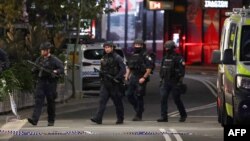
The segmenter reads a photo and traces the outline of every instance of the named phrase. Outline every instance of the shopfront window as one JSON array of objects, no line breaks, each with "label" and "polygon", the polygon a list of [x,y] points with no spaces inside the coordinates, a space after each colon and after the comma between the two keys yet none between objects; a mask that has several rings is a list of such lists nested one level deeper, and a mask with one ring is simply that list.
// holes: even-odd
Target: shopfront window
[{"label": "shopfront window", "polygon": [[[153,39],[155,39],[156,46],[156,50],[157,52],[160,48],[162,52],[163,36],[164,12],[162,11],[156,11],[155,17],[154,16],[154,12],[149,10],[144,9],[143,0],[114,0],[112,7],[116,7],[120,5],[121,7],[118,12],[111,13],[110,16],[106,16],[102,19],[106,19],[106,23],[104,22],[103,22],[105,26],[102,26],[102,31],[106,31],[106,34],[102,34],[102,38],[114,41],[117,44],[121,47],[125,47],[128,52],[130,52],[133,50],[132,45],[134,40],[137,39],[144,39],[145,37],[145,42],[149,51],[151,51],[153,46]],[[156,20],[155,25],[154,22],[154,17]],[[126,2],[128,2],[127,5],[127,10],[126,7]],[[155,28],[155,36],[153,32]]]}]

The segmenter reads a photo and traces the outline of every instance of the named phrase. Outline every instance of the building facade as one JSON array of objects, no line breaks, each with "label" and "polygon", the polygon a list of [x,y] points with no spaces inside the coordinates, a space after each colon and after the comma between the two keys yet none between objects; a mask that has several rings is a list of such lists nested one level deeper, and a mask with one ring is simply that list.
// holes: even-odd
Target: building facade
[{"label": "building facade", "polygon": [[[103,16],[100,28],[99,33],[99,38],[103,38],[108,40],[112,40],[125,50],[129,54],[132,49],[132,44],[134,39],[144,39],[148,50],[156,53],[157,57],[155,58],[159,61],[163,54],[163,45],[166,40],[173,39],[178,46],[179,52],[185,56],[187,64],[211,64],[211,55],[212,51],[219,48],[220,32],[224,21],[226,17],[224,12],[230,11],[234,8],[240,8],[244,6],[249,6],[249,0],[228,0],[228,7],[226,8],[204,8],[204,0],[164,0],[167,1],[172,1],[174,5],[173,9],[161,10],[150,10],[145,7],[145,0],[114,0],[113,7],[121,5],[121,7],[118,12],[113,13]],[[227,0],[221,0],[226,2]]]}]

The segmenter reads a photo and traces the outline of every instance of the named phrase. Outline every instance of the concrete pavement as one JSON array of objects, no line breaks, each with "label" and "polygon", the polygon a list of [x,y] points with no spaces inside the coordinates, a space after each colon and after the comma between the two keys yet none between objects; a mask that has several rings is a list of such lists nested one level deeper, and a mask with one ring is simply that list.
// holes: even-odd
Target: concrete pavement
[{"label": "concrete pavement", "polygon": [[[65,102],[65,103],[58,102],[56,105],[56,115],[57,115],[68,112],[72,112],[84,109],[93,108],[91,107],[96,107],[98,104],[99,97],[93,96],[81,96],[83,97],[72,98],[66,101]],[[0,115],[0,127],[2,127],[6,122],[10,122],[12,120],[16,120],[16,118],[12,112],[10,112]],[[26,107],[28,108],[19,109],[18,111],[18,115],[19,115],[21,120],[25,119],[31,116],[31,115],[33,111],[33,107]],[[47,120],[47,109],[46,104],[43,108],[42,114],[40,118],[41,119]]]}]

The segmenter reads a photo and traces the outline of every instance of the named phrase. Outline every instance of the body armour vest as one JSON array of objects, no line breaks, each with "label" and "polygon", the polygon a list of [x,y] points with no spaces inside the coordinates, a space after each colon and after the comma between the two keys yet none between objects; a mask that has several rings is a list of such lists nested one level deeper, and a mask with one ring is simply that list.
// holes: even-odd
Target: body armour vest
[{"label": "body armour vest", "polygon": [[118,74],[119,72],[119,65],[117,59],[116,59],[118,54],[114,53],[110,53],[112,54],[105,54],[101,60],[101,71],[104,73],[110,74],[110,75],[114,76]]},{"label": "body armour vest", "polygon": [[[57,63],[56,58],[52,55],[47,58],[43,58],[43,57],[38,58],[38,60],[37,64],[42,67],[46,69],[51,71],[51,72],[55,69],[57,69],[56,67]],[[40,71],[39,69],[38,77],[43,79],[45,78],[50,79],[54,76],[50,75],[52,74],[47,72],[46,72],[41,69]]]},{"label": "body armour vest", "polygon": [[131,56],[129,57],[128,61],[128,65],[129,69],[131,69],[134,73],[139,74],[144,74],[146,70],[145,63],[145,61],[144,60],[146,55],[143,55],[147,53],[142,52],[140,53],[135,53]]},{"label": "body armour vest", "polygon": [[176,62],[177,60],[175,55],[174,54],[172,55],[168,55],[165,57],[164,58],[162,61],[162,63],[160,71],[160,77],[164,79],[165,80],[171,80],[175,79],[176,75],[175,69],[176,67],[177,62],[176,64]]}]

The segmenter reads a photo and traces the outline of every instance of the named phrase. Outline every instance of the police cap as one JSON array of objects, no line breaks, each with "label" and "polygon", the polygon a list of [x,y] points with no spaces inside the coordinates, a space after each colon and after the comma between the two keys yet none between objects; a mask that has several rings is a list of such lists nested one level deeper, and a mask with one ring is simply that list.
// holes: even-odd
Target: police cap
[{"label": "police cap", "polygon": [[49,42],[48,41],[40,44],[40,49],[39,47],[40,50],[49,49],[53,47],[53,45]]},{"label": "police cap", "polygon": [[170,49],[174,49],[176,46],[174,41],[170,40],[166,42],[165,41],[164,47]]},{"label": "police cap", "polygon": [[113,42],[107,41],[109,42],[105,42],[103,45],[103,48],[106,46],[112,47],[114,50],[116,47],[116,46]]}]

